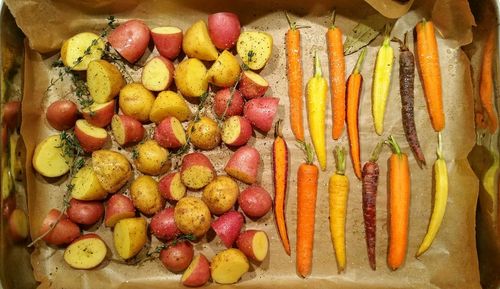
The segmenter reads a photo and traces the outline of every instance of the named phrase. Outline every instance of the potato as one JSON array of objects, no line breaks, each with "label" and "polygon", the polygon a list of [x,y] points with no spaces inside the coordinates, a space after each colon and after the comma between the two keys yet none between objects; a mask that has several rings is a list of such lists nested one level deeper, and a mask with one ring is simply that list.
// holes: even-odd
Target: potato
[{"label": "potato", "polygon": [[181,29],[177,27],[169,26],[164,27],[157,27],[151,30],[151,35],[154,43],[160,55],[169,59],[174,60],[179,54],[181,50],[183,38],[183,33]]},{"label": "potato", "polygon": [[201,199],[194,197],[189,196],[179,200],[175,207],[174,214],[175,222],[180,231],[185,234],[192,234],[198,238],[202,237],[210,228],[211,217],[210,212],[207,206]]},{"label": "potato", "polygon": [[25,153],[26,155],[25,149],[25,145],[19,134],[16,131],[10,134],[8,142],[9,144],[10,169],[10,175],[14,180],[23,181],[23,177],[25,173]]},{"label": "potato", "polygon": [[208,82],[220,87],[230,87],[234,85],[238,80],[240,73],[240,67],[239,63],[237,59],[230,51],[224,50],[210,68],[207,73]]},{"label": "potato", "polygon": [[265,133],[269,132],[273,125],[273,120],[277,112],[278,107],[279,99],[274,97],[261,97],[252,99],[246,102],[244,109],[244,115],[252,124],[255,128],[260,130]]},{"label": "potato", "polygon": [[177,118],[181,122],[188,120],[192,114],[190,109],[183,97],[177,93],[172,91],[164,91],[159,93],[154,102],[149,117],[152,122],[158,123],[167,117],[170,116]]},{"label": "potato", "polygon": [[229,146],[239,146],[244,145],[248,142],[252,135],[253,131],[251,124],[245,117],[237,116],[232,116],[224,121],[222,129],[222,141]]},{"label": "potato", "polygon": [[182,276],[181,282],[184,286],[195,287],[199,287],[205,285],[209,281],[210,277],[210,266],[209,262],[206,257],[202,253],[194,258]]},{"label": "potato", "polygon": [[161,178],[158,185],[161,195],[168,200],[172,200],[177,201],[184,197],[186,193],[186,187],[181,180],[181,176],[180,172],[175,172],[168,174]]},{"label": "potato", "polygon": [[158,183],[150,176],[140,176],[131,183],[130,191],[131,197],[135,207],[142,213],[146,215],[151,215],[155,213],[160,211],[165,205],[165,199],[163,198],[158,190]]},{"label": "potato", "polygon": [[145,134],[145,130],[142,124],[137,120],[131,117],[124,115],[114,115],[112,119],[111,128],[112,126],[112,132],[116,141],[119,145],[124,146],[135,143],[139,142],[143,139]]},{"label": "potato", "polygon": [[20,120],[21,113],[21,102],[16,100],[13,100],[6,102],[3,107],[2,124],[4,124],[11,129],[17,127],[18,124]]},{"label": "potato", "polygon": [[180,172],[181,174],[181,180],[184,185],[189,188],[195,190],[203,188],[207,185],[216,177],[216,173],[214,168],[210,160],[204,154],[197,152],[186,154],[183,158]]},{"label": "potato", "polygon": [[141,81],[145,88],[152,91],[162,91],[167,89],[170,85],[172,83],[174,71],[174,66],[170,60],[161,56],[156,56],[147,62],[144,67],[142,72]]},{"label": "potato", "polygon": [[204,188],[202,196],[202,200],[206,203],[212,214],[220,215],[232,209],[238,197],[239,193],[239,189],[238,185],[234,180],[229,177],[225,176],[218,176],[209,184]]},{"label": "potato", "polygon": [[209,61],[213,61],[217,59],[218,53],[216,48],[212,42],[208,32],[207,26],[203,20],[199,20],[192,25],[185,33],[182,44],[182,48],[186,55],[190,58],[196,58],[202,60]]},{"label": "potato", "polygon": [[264,231],[254,230],[248,230],[241,233],[238,238],[236,242],[238,249],[242,251],[247,257],[257,262],[261,262],[265,259],[268,254],[269,248],[269,241],[267,235]]},{"label": "potato", "polygon": [[139,83],[130,83],[121,89],[119,95],[119,106],[123,114],[134,118],[144,123],[149,121],[149,115],[153,105],[155,99],[154,95],[141,84]]},{"label": "potato", "polygon": [[96,102],[89,106],[82,109],[82,114],[85,120],[89,123],[95,126],[103,128],[107,126],[111,123],[113,115],[115,114],[115,100],[113,99],[107,102],[101,104]]},{"label": "potato", "polygon": [[115,225],[113,235],[114,242],[114,246],[119,256],[124,259],[128,259],[138,254],[146,243],[147,241],[147,224],[146,219],[140,217],[135,218],[130,218],[122,219]]},{"label": "potato", "polygon": [[82,236],[71,243],[66,249],[63,256],[65,262],[73,268],[78,269],[91,269],[96,267],[102,263],[105,258],[107,254],[107,247],[105,243],[98,235],[93,233],[89,233]]},{"label": "potato", "polygon": [[235,178],[239,180],[248,184],[252,184],[256,181],[259,169],[260,163],[260,155],[258,151],[254,148],[249,146],[243,146],[238,149],[231,157],[226,165],[224,169],[226,173]]},{"label": "potato", "polygon": [[263,96],[269,87],[269,83],[261,76],[253,71],[247,70],[242,73],[240,80],[238,84],[238,88],[245,99],[250,99],[259,97]]},{"label": "potato", "polygon": [[211,268],[211,276],[214,282],[221,284],[232,284],[237,282],[249,269],[249,264],[248,260],[244,254],[238,249],[231,248],[220,252],[212,259]]},{"label": "potato", "polygon": [[108,201],[106,206],[105,215],[105,226],[110,227],[114,227],[119,220],[127,218],[131,218],[135,216],[135,208],[131,199],[126,196],[122,194],[114,194]]},{"label": "potato", "polygon": [[86,225],[92,225],[96,223],[103,217],[104,213],[104,206],[102,202],[94,201],[82,201],[72,198],[69,203],[69,206],[66,212],[70,220],[77,224]]},{"label": "potato", "polygon": [[129,62],[132,63],[136,62],[144,53],[148,46],[150,38],[150,32],[148,27],[142,20],[136,19],[132,19],[121,24],[112,31],[111,32],[108,37],[108,41],[115,50],[124,58]]},{"label": "potato", "polygon": [[87,84],[90,95],[95,103],[102,104],[109,102],[116,96],[117,96],[121,89],[126,83],[121,73],[116,66],[104,60],[98,60],[89,62],[87,74]]},{"label": "potato", "polygon": [[153,216],[151,220],[150,226],[150,230],[153,235],[157,238],[162,241],[168,241],[172,240],[182,233],[178,228],[175,222],[174,215],[174,207],[170,207],[164,209]]},{"label": "potato", "polygon": [[100,150],[92,153],[92,166],[93,170],[96,175],[99,182],[104,189],[108,192],[116,192],[124,185],[125,185],[132,176],[132,172],[130,164],[126,158],[120,153],[108,150]]},{"label": "potato", "polygon": [[108,140],[108,135],[106,130],[102,128],[94,126],[87,122],[86,120],[81,119],[76,122],[74,132],[76,137],[82,148],[86,152],[92,152],[100,149],[104,147],[104,146]]},{"label": "potato", "polygon": [[228,117],[236,115],[242,115],[243,112],[244,102],[242,95],[238,90],[227,88],[219,90],[215,95],[214,100],[213,109],[215,114],[219,117],[223,116]]},{"label": "potato", "polygon": [[239,206],[247,216],[251,218],[259,218],[267,214],[270,210],[272,206],[272,200],[270,195],[265,189],[258,185],[253,185],[248,187],[243,191],[241,193],[238,199]]},{"label": "potato", "polygon": [[152,175],[159,175],[164,173],[168,171],[171,164],[169,158],[169,151],[162,147],[154,140],[148,140],[143,143],[139,144],[136,149],[137,155],[136,153],[135,164],[137,169],[141,172],[145,174]]},{"label": "potato", "polygon": [[193,258],[194,252],[193,247],[191,243],[187,241],[181,241],[164,249],[160,251],[159,259],[168,270],[174,273],[178,273],[183,271],[187,269],[191,262]]},{"label": "potato", "polygon": [[240,56],[243,63],[253,70],[258,70],[264,67],[270,58],[272,53],[273,43],[273,39],[271,35],[267,33],[263,32],[255,32],[242,32],[239,37],[237,43],[237,52]]},{"label": "potato", "polygon": [[[61,59],[66,67],[69,67],[73,70],[80,71],[87,70],[88,66],[91,61],[99,59],[102,57],[105,46],[104,41],[97,35],[93,33],[89,32],[83,32],[73,36],[65,41],[64,42],[61,48]],[[91,46],[90,53],[86,55],[85,51],[89,48]],[[79,58],[82,58],[82,61],[78,61]],[[92,43],[95,42],[95,45]]]},{"label": "potato", "polygon": [[1,199],[2,201],[2,216],[6,219],[8,219],[12,213],[16,208],[17,204],[15,196],[13,194],[9,196]]},{"label": "potato", "polygon": [[222,50],[227,49],[231,49],[235,45],[238,38],[240,34],[241,25],[238,17],[236,14],[228,12],[219,12],[208,16],[208,30],[210,37],[214,44],[217,48]]},{"label": "potato", "polygon": [[26,213],[21,209],[17,208],[13,210],[8,219],[8,228],[9,234],[12,239],[17,242],[24,240],[28,237],[29,233],[29,226],[28,219]]},{"label": "potato", "polygon": [[162,120],[155,129],[154,135],[154,139],[163,147],[168,149],[172,148],[173,149],[179,148],[186,144],[186,134],[182,125],[175,117],[171,117],[169,116]]},{"label": "potato", "polygon": [[215,231],[217,235],[226,247],[227,248],[231,248],[234,242],[235,242],[239,235],[244,222],[244,217],[239,212],[235,211],[230,211],[225,213],[216,220],[212,222],[211,227]]},{"label": "potato", "polygon": [[216,147],[220,144],[221,139],[220,130],[217,123],[212,119],[203,115],[198,121],[191,121],[187,129],[187,134],[190,139],[190,141],[195,147],[206,150],[210,150]]},{"label": "potato", "polygon": [[69,220],[66,214],[62,213],[56,209],[51,209],[43,221],[41,227],[38,232],[38,236],[45,234],[57,221],[59,218],[59,222],[55,225],[53,229],[42,238],[47,244],[52,245],[58,246],[67,245],[80,236],[80,228],[76,224]]},{"label": "potato", "polygon": [[42,175],[46,177],[57,177],[61,176],[65,174],[69,171],[70,167],[69,168],[70,159],[66,154],[65,156],[63,149],[60,135],[53,135],[48,137],[38,144],[35,149],[33,154],[32,163],[35,170]]},{"label": "potato", "polygon": [[182,61],[176,68],[174,78],[176,86],[180,92],[184,97],[199,97],[208,92],[208,85],[207,70],[204,64],[199,60],[195,58],[190,58]]},{"label": "potato", "polygon": [[78,109],[75,103],[69,100],[57,100],[49,105],[46,112],[46,116],[47,120],[51,126],[57,130],[61,131],[71,129],[75,124],[77,120],[78,116]]},{"label": "potato", "polygon": [[88,165],[83,167],[75,174],[70,183],[73,187],[71,191],[72,198],[79,200],[86,201],[101,200],[105,198],[109,194],[106,190],[101,184],[92,166]]}]

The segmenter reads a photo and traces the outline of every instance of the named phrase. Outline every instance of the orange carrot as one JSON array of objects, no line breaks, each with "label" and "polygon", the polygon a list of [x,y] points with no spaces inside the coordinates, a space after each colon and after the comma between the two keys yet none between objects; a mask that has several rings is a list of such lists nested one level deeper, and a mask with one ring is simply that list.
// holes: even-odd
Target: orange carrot
[{"label": "orange carrot", "polygon": [[286,142],[282,136],[281,131],[281,120],[279,120],[276,125],[275,134],[275,138],[272,149],[273,159],[273,175],[275,195],[274,202],[274,211],[277,228],[279,235],[286,253],[290,256],[290,246],[287,231],[285,211],[286,213],[286,194],[288,178],[288,148]]},{"label": "orange carrot", "polygon": [[301,57],[300,32],[299,29],[307,26],[297,26],[295,22],[292,22],[287,13],[285,14],[290,27],[286,34],[287,67],[287,71],[290,105],[290,122],[292,131],[296,139],[300,141],[304,141],[303,112],[303,75]]},{"label": "orange carrot", "polygon": [[497,117],[495,111],[493,99],[494,98],[493,89],[493,72],[492,72],[494,56],[495,46],[495,36],[496,30],[492,29],[489,34],[485,44],[483,57],[482,62],[481,74],[480,81],[480,89],[479,91],[482,107],[485,113],[483,113],[483,117],[485,116],[488,129],[491,134],[495,133],[498,126]]},{"label": "orange carrot", "polygon": [[346,110],[345,103],[346,92],[345,75],[345,62],[343,50],[342,35],[342,31],[334,25],[335,21],[335,10],[332,16],[332,24],[326,34],[329,64],[329,71],[331,92],[332,112],[332,137],[335,141],[341,136],[344,127]]},{"label": "orange carrot", "polygon": [[311,273],[313,252],[315,217],[315,212],[319,170],[317,166],[313,164],[314,154],[312,147],[308,144],[302,142],[307,157],[306,162],[301,164],[298,169],[297,176],[297,210],[298,214],[297,219],[297,230],[296,263],[298,274],[302,277],[306,277]]},{"label": "orange carrot", "polygon": [[445,126],[445,120],[443,108],[441,74],[440,69],[438,49],[433,23],[424,19],[416,25],[417,37],[417,49],[418,63],[420,68],[427,105],[428,110],[432,125],[435,131],[439,132],[443,130]]},{"label": "orange carrot", "polygon": [[393,153],[389,160],[389,206],[390,218],[389,237],[388,266],[393,270],[398,269],[403,263],[405,259],[407,248],[410,190],[410,175],[407,155],[401,152],[400,148],[393,136],[391,135],[387,142],[392,147]]},{"label": "orange carrot", "polygon": [[363,62],[366,52],[366,48],[361,52],[355,67],[352,73],[347,80],[347,127],[349,139],[350,151],[351,159],[355,174],[361,180],[361,171],[360,148],[359,138],[358,119],[359,101],[361,93],[362,83],[363,79],[360,73],[361,66]]}]

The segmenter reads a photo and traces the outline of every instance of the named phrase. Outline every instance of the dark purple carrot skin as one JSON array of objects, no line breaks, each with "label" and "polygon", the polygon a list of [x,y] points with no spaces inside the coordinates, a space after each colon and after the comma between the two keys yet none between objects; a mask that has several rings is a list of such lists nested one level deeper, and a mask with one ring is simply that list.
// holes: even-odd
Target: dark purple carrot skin
[{"label": "dark purple carrot skin", "polygon": [[403,43],[400,48],[399,62],[400,92],[402,104],[402,119],[405,136],[410,147],[413,152],[419,166],[426,165],[425,158],[419,143],[414,118],[414,91],[415,63],[413,54]]},{"label": "dark purple carrot skin", "polygon": [[376,270],[375,248],[376,246],[376,202],[378,182],[379,172],[379,167],[376,161],[370,160],[364,164],[362,172],[362,201],[363,213],[365,228],[365,235],[367,246],[369,263],[372,270]]}]

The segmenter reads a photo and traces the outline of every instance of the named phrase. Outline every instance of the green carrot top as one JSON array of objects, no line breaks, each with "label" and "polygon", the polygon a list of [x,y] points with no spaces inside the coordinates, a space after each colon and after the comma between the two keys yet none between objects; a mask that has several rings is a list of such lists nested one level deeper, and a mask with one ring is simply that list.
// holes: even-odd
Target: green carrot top
[{"label": "green carrot top", "polygon": [[322,73],[321,64],[319,58],[317,54],[317,50],[315,50],[314,53],[314,78],[320,78],[322,77]]},{"label": "green carrot top", "polygon": [[344,175],[345,173],[345,151],[344,147],[342,147],[336,146],[334,150],[334,155],[336,167],[336,174],[340,175]]},{"label": "green carrot top", "polygon": [[302,141],[298,141],[298,146],[305,152],[306,156],[306,164],[311,165],[313,164],[314,160],[314,152],[311,145],[308,143]]},{"label": "green carrot top", "polygon": [[390,135],[388,139],[384,142],[387,144],[391,147],[392,151],[399,156],[403,155],[402,154],[401,150],[398,144],[393,135]]},{"label": "green carrot top", "polygon": [[366,54],[366,46],[361,52],[359,56],[353,71],[352,74],[359,74]]},{"label": "green carrot top", "polygon": [[383,142],[379,142],[374,149],[371,154],[369,161],[373,162],[377,162],[379,157],[380,153],[382,150],[384,142],[382,141]]}]

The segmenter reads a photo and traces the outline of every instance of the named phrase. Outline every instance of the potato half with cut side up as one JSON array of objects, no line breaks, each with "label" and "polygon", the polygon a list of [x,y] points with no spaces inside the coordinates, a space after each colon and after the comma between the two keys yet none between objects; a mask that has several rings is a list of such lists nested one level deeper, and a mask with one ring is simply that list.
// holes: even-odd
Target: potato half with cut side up
[{"label": "potato half with cut side up", "polygon": [[237,59],[230,51],[224,50],[210,68],[207,73],[207,77],[209,82],[219,87],[230,87],[234,85],[237,81],[240,75],[240,65]]},{"label": "potato half with cut side up", "polygon": [[271,35],[265,32],[250,31],[252,32],[242,32],[239,37],[237,43],[237,51],[241,58],[244,64],[248,66],[251,70],[258,70],[264,67],[270,58],[272,53],[273,39]]},{"label": "potato half with cut side up", "polygon": [[167,117],[170,116],[177,118],[178,120],[182,122],[187,120],[191,117],[192,113],[184,98],[179,94],[175,92],[171,91],[161,91],[157,96],[153,104],[149,117],[152,122],[158,123]]},{"label": "potato half with cut side up", "polygon": [[238,238],[236,242],[238,248],[249,258],[257,262],[261,262],[265,259],[268,254],[269,248],[269,241],[267,235],[264,231],[254,230],[248,230],[241,233]]},{"label": "potato half with cut side up", "polygon": [[126,84],[120,71],[112,64],[104,60],[97,60],[89,63],[87,73],[87,84],[89,92],[92,98],[96,103],[103,104],[112,100],[119,93],[121,88]]},{"label": "potato half with cut side up", "polygon": [[63,146],[60,135],[53,135],[48,137],[38,144],[35,149],[33,156],[32,161],[33,166],[37,172],[46,177],[58,177],[63,175],[67,173],[70,169],[69,165],[70,161],[69,157],[65,155],[63,150]]},{"label": "potato half with cut side up", "polygon": [[91,165],[88,165],[83,167],[75,174],[70,183],[74,187],[71,191],[72,197],[78,200],[88,201],[99,200],[105,199],[108,193],[100,183],[98,178],[93,169]]},{"label": "potato half with cut side up", "polygon": [[221,284],[232,284],[237,282],[250,268],[248,260],[246,256],[238,249],[231,248],[220,252],[214,257],[212,258],[211,267],[211,275],[214,282]]},{"label": "potato half with cut side up", "polygon": [[114,244],[116,250],[119,256],[124,259],[128,259],[138,254],[147,242],[147,224],[146,219],[140,217],[135,218],[127,218],[121,220],[115,225],[113,234]]},{"label": "potato half with cut side up", "polygon": [[216,176],[215,170],[210,160],[204,154],[197,152],[193,152],[195,153],[186,154],[183,159],[180,172],[182,181],[186,187],[196,190],[204,187],[210,183]]},{"label": "potato half with cut side up", "polygon": [[99,150],[92,153],[92,168],[96,175],[99,182],[106,191],[111,192],[115,192],[125,185],[132,176],[131,166],[127,159],[121,154],[117,152],[108,150]]},{"label": "potato half with cut side up", "polygon": [[102,263],[106,256],[107,252],[107,247],[104,241],[96,234],[91,233],[82,236],[74,241],[68,246],[64,252],[64,260],[67,264],[76,269],[91,269],[96,267]]},{"label": "potato half with cut side up", "polygon": [[177,27],[171,26],[166,26],[162,27],[156,27],[151,30],[151,34],[154,43],[160,55],[167,58],[172,60],[176,58],[179,54],[181,50],[183,38],[183,33],[181,29]]},{"label": "potato half with cut side up", "polygon": [[76,137],[78,140],[82,148],[86,152],[92,152],[101,149],[106,143],[108,139],[108,134],[106,130],[102,128],[92,125],[85,120],[81,119],[76,121],[74,132]]},{"label": "potato half with cut side up", "polygon": [[171,61],[164,57],[160,56],[156,56],[147,62],[144,67],[142,72],[141,81],[145,88],[152,91],[162,91],[168,88],[172,82],[173,78],[174,70],[174,66]]},{"label": "potato half with cut side up", "polygon": [[[61,59],[65,66],[77,71],[87,70],[88,66],[91,61],[96,60],[101,58],[103,54],[105,44],[103,40],[97,35],[93,33],[89,32],[83,32],[73,36],[65,41],[64,42],[61,48]],[[88,54],[85,53],[90,46],[90,53]],[[80,57],[82,59],[79,61]]]},{"label": "potato half with cut side up", "polygon": [[233,116],[224,121],[222,129],[222,141],[230,146],[240,146],[246,144],[251,137],[253,132],[252,126],[249,120],[244,117],[240,116]]},{"label": "potato half with cut side up", "polygon": [[184,60],[176,67],[174,79],[175,79],[175,83],[181,94],[185,97],[199,97],[206,93],[208,89],[208,85],[207,70],[204,64],[199,60],[195,58],[190,58]]}]

